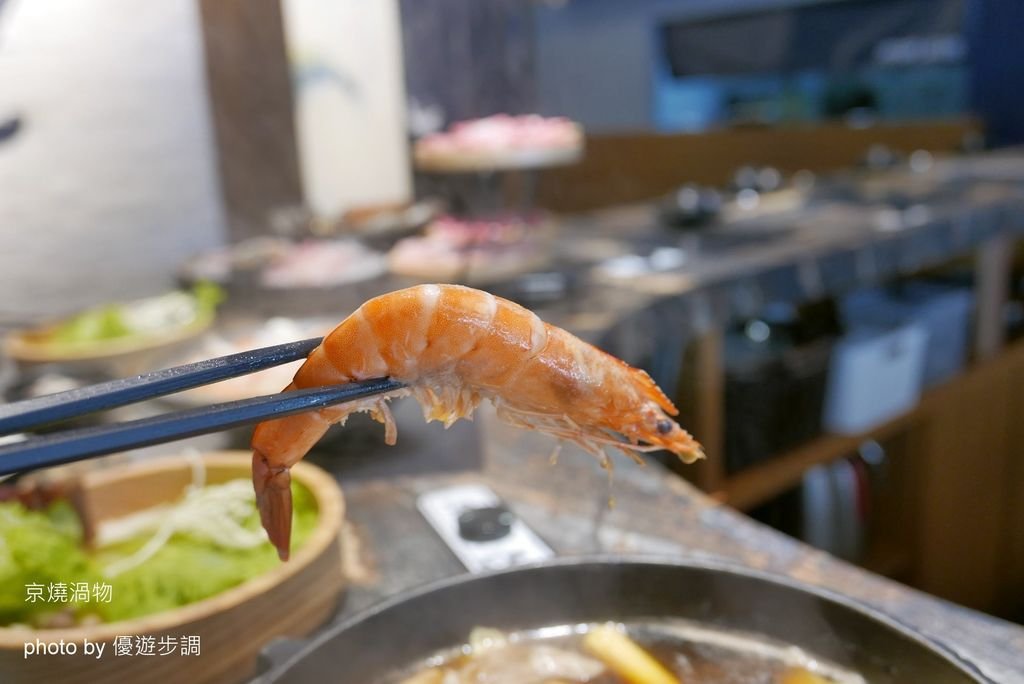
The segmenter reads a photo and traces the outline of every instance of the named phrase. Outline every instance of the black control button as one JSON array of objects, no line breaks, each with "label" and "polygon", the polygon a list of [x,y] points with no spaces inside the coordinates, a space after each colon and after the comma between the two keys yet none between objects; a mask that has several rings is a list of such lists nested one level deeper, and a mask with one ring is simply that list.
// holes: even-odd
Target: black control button
[{"label": "black control button", "polygon": [[458,518],[460,536],[468,541],[479,542],[493,541],[507,536],[510,532],[515,519],[514,515],[506,506],[493,506],[466,510]]}]

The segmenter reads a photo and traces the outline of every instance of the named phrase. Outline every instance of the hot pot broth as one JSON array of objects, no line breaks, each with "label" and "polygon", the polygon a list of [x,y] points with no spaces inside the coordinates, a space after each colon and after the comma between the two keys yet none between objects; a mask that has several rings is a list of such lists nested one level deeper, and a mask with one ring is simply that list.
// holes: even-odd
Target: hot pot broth
[{"label": "hot pot broth", "polygon": [[[436,655],[384,678],[378,684],[567,684],[573,682],[601,684],[864,684],[864,679],[856,673],[821,660],[796,647],[757,636],[711,628],[681,619],[608,624],[567,625],[510,633],[483,628],[474,630],[467,643]],[[645,669],[635,661],[646,657],[654,659],[654,668]],[[600,634],[606,637],[613,631],[612,644],[594,639]],[[621,658],[623,651],[632,648],[638,652]]]}]

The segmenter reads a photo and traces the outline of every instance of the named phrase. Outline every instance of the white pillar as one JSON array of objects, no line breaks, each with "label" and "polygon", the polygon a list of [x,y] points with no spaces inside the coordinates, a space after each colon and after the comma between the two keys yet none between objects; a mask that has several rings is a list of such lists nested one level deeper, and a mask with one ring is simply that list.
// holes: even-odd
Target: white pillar
[{"label": "white pillar", "polygon": [[372,204],[408,201],[412,191],[405,117],[406,110],[400,19],[397,0],[283,0],[285,31],[295,88],[296,123],[301,175],[306,201],[319,218],[335,218],[350,208]]}]

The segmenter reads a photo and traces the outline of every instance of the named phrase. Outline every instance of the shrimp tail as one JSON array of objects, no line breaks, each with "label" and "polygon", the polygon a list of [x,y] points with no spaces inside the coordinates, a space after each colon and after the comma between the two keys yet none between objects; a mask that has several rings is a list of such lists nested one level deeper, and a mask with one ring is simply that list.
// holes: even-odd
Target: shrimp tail
[{"label": "shrimp tail", "polygon": [[292,510],[292,500],[290,471],[288,467],[271,467],[265,455],[258,450],[253,450],[252,473],[257,506],[259,510],[262,524],[271,542],[275,546],[282,561],[288,560],[290,545]]}]

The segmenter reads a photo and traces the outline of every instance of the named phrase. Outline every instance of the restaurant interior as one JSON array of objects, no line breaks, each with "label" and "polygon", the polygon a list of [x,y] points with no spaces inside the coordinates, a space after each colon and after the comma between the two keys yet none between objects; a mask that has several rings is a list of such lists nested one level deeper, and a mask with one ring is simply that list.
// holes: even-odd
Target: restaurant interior
[{"label": "restaurant interior", "polygon": [[1024,3],[1006,0],[0,0],[0,681],[29,683],[672,684],[1024,681]]}]

